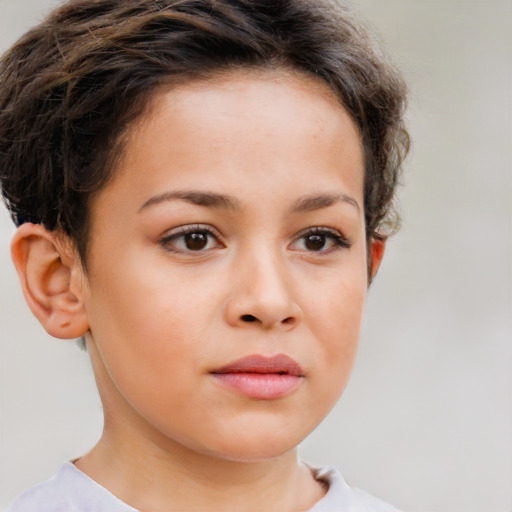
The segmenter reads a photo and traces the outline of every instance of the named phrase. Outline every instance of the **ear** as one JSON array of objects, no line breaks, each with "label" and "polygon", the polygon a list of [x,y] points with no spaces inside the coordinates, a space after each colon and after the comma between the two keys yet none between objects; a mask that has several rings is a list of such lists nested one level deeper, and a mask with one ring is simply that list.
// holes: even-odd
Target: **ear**
[{"label": "ear", "polygon": [[377,273],[384,255],[386,243],[386,238],[377,238],[371,237],[368,242],[368,279],[369,285]]},{"label": "ear", "polygon": [[54,337],[68,339],[80,337],[90,330],[82,298],[82,294],[85,280],[80,259],[69,241],[63,236],[47,230],[41,225],[26,223],[19,227],[13,238],[11,246],[11,255],[21,283],[23,293],[29,307],[48,333]]}]

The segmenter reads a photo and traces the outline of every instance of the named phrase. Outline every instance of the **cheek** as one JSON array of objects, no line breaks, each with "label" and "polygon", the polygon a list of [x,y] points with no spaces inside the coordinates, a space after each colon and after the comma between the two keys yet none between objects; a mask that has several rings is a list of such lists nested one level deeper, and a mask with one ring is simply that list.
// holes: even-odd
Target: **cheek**
[{"label": "cheek", "polygon": [[367,286],[366,259],[361,250],[347,258],[345,262],[327,271],[323,270],[311,275],[303,291],[307,298],[304,303],[307,312],[305,316],[315,329],[320,330],[327,339],[335,343],[351,342],[360,329],[366,298]]},{"label": "cheek", "polygon": [[186,368],[204,366],[210,354],[212,327],[219,319],[219,295],[221,291],[221,273],[191,267],[179,270],[169,265],[165,255],[151,253],[145,260],[141,262],[141,254],[148,254],[139,249],[133,251],[133,258],[126,252],[104,257],[103,261],[114,261],[115,265],[102,265],[92,280],[89,315],[92,332],[109,372],[121,379],[124,372],[126,381],[138,379],[142,382],[156,381],[160,377],[165,382],[169,381],[171,374],[178,387],[188,379]]},{"label": "cheek", "polygon": [[317,341],[319,349],[319,357],[318,366],[323,369],[323,377],[338,389],[343,389],[349,377],[356,356],[364,312],[367,291],[366,270],[366,262],[364,258],[357,258],[353,260],[360,263],[334,270],[314,287],[310,287],[310,293],[306,305],[305,318],[308,326]]},{"label": "cheek", "polygon": [[105,306],[101,311],[97,310],[91,325],[91,330],[98,353],[95,371],[104,403],[116,404],[118,409],[125,403],[140,416],[163,432],[170,434],[169,418],[187,417],[198,413],[190,410],[195,394],[201,391],[189,368],[200,368],[203,363],[194,343],[200,328],[190,319],[197,318],[197,312],[192,305],[187,309],[187,300],[172,300],[171,294],[143,293],[131,298],[128,287],[122,286],[118,297],[96,297],[98,309]]}]

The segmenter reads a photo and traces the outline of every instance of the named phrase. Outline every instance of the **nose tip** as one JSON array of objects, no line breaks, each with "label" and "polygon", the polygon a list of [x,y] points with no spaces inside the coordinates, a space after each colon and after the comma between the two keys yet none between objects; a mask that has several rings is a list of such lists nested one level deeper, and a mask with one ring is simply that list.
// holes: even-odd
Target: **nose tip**
[{"label": "nose tip", "polygon": [[270,250],[263,250],[260,243],[257,247],[249,247],[240,253],[230,270],[230,281],[232,285],[225,310],[228,323],[233,326],[248,328],[254,328],[290,330],[300,323],[303,313],[297,299],[297,292],[292,271],[278,251]]}]

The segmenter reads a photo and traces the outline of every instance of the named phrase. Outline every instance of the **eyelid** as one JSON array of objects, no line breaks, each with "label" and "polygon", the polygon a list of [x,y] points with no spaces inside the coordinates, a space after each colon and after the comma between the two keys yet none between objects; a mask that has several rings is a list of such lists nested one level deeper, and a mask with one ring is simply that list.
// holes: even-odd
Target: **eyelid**
[{"label": "eyelid", "polygon": [[[168,251],[180,254],[185,254],[195,256],[203,255],[217,249],[227,247],[221,238],[223,238],[219,231],[212,226],[207,224],[185,224],[187,225],[178,226],[169,230],[159,238],[159,244]],[[335,245],[325,249],[317,250],[292,249],[290,250],[302,251],[320,256],[329,254],[337,249],[345,248],[349,248],[352,244],[339,230],[325,226],[313,226],[300,231],[295,235],[289,247],[292,246],[305,237],[316,234],[324,236]],[[172,245],[171,242],[178,239],[183,236],[197,232],[203,232],[214,238],[217,246],[200,250],[179,249],[181,248]]]},{"label": "eyelid", "polygon": [[214,238],[217,244],[216,249],[226,247],[222,240],[222,235],[213,226],[206,224],[185,224],[187,225],[178,226],[167,231],[159,238],[159,244],[163,246],[168,251],[180,254],[188,254],[198,256],[215,249],[208,249],[196,251],[188,250],[182,250],[178,248],[171,249],[170,242],[177,239],[182,236],[193,233],[199,232],[203,232]]},{"label": "eyelid", "polygon": [[308,253],[320,255],[328,254],[334,250],[341,248],[350,248],[352,244],[343,234],[343,233],[336,229],[325,226],[314,226],[305,229],[296,234],[291,245],[292,245],[306,236],[316,234],[325,236],[330,239],[335,243],[335,247],[330,249],[317,251],[307,251]]}]

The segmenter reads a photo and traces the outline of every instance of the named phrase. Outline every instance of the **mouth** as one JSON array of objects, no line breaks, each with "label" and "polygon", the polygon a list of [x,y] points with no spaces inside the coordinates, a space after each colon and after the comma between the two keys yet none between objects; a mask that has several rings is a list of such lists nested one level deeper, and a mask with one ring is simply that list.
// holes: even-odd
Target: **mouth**
[{"label": "mouth", "polygon": [[235,361],[223,367],[209,372],[219,384],[233,392],[258,400],[272,400],[285,397],[293,392],[303,381],[305,376],[303,370],[298,363],[291,358],[283,354],[270,357],[255,355],[248,356]]}]

